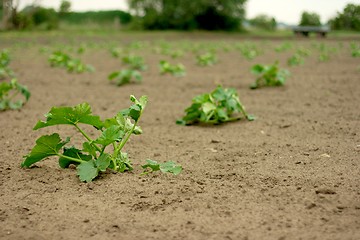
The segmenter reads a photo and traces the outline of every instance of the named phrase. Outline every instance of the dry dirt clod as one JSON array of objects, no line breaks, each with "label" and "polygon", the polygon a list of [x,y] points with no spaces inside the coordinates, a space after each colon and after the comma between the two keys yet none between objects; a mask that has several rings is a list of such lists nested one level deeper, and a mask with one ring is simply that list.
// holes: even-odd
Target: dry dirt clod
[{"label": "dry dirt clod", "polygon": [[315,190],[316,195],[317,194],[323,194],[332,195],[337,193],[334,191],[334,190],[326,188],[321,188],[317,190]]}]

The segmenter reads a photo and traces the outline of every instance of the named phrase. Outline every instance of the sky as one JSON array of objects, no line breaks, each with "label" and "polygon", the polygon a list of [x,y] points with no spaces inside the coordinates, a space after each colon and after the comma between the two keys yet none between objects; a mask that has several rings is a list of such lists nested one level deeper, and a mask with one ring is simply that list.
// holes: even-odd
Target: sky
[{"label": "sky", "polygon": [[[260,14],[266,14],[274,17],[279,22],[290,24],[299,24],[301,13],[305,11],[315,12],[319,14],[323,23],[326,23],[329,19],[335,17],[337,12],[342,11],[347,4],[351,3],[360,5],[360,0],[248,0],[246,6],[247,18],[252,18]],[[127,0],[69,0],[72,4],[72,10],[75,11],[100,10],[118,9],[127,10]],[[61,0],[14,0],[19,2],[20,9],[29,4],[36,2],[44,6],[58,9],[60,4]]]}]

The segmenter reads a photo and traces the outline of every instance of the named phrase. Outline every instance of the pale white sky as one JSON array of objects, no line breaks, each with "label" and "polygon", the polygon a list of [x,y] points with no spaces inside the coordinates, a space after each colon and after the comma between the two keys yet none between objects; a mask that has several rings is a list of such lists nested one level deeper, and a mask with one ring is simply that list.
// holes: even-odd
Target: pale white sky
[{"label": "pale white sky", "polygon": [[[360,0],[248,0],[246,8],[248,18],[252,18],[259,14],[266,14],[275,17],[278,22],[282,22],[290,24],[297,24],[299,23],[301,12],[306,11],[315,12],[320,14],[322,23],[327,22],[330,18],[334,17],[338,11],[342,11],[345,5],[349,3],[360,4]],[[127,10],[127,0],[70,0],[72,4],[72,10],[76,11],[120,9]],[[41,3],[43,6],[56,8],[58,10],[61,0],[16,0],[20,2],[20,8],[22,8],[28,4],[35,2]]]}]

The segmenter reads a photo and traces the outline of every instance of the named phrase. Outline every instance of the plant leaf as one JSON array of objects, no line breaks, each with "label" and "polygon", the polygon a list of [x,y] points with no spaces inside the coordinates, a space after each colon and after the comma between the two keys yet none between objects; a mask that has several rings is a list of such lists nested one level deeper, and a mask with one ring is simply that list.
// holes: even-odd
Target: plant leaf
[{"label": "plant leaf", "polygon": [[117,141],[121,141],[125,133],[122,130],[121,126],[117,125],[113,125],[108,128],[104,130],[99,138],[98,138],[93,142],[100,144],[104,146],[107,146]]},{"label": "plant leaf", "polygon": [[176,175],[180,174],[182,170],[182,166],[181,165],[177,165],[177,164],[171,161],[170,161],[168,162],[167,162],[160,164],[160,171],[164,173],[169,172],[167,173],[171,173],[175,175]]},{"label": "plant leaf", "polygon": [[90,154],[94,157],[96,157],[96,148],[92,146],[89,142],[84,142],[83,145],[83,150],[81,151],[86,152]]},{"label": "plant leaf", "polygon": [[72,107],[53,107],[47,115],[46,113],[46,121],[39,121],[34,128],[34,130],[50,126],[64,124],[75,125],[81,123],[91,125],[97,128],[97,129],[101,129],[104,123],[101,121],[99,116],[92,115],[91,108],[88,103],[83,103]]},{"label": "plant leaf", "polygon": [[153,171],[159,171],[160,169],[160,164],[153,160],[149,159],[147,159],[146,162],[147,163],[141,166],[144,169],[150,168]]},{"label": "plant leaf", "polygon": [[85,162],[78,165],[77,168],[77,173],[81,181],[91,182],[92,180],[98,176],[99,170],[96,166],[94,160],[90,160],[90,161]]},{"label": "plant leaf", "polygon": [[[65,147],[64,150],[63,155],[70,157],[75,158],[86,161],[90,161],[92,158],[92,156],[90,155],[86,155],[81,152],[81,150],[74,148],[76,147],[71,147],[69,148]],[[68,168],[70,164],[78,165],[80,163],[61,157],[59,159],[59,166],[62,168]]]},{"label": "plant leaf", "polygon": [[106,153],[102,153],[104,154],[101,154],[99,158],[96,161],[96,165],[98,169],[98,170],[103,172],[107,170],[106,169],[109,167],[111,160],[110,155]]},{"label": "plant leaf", "polygon": [[59,134],[55,133],[51,135],[46,135],[42,136],[36,140],[36,144],[29,154],[23,157],[26,159],[22,162],[21,166],[24,167],[29,167],[33,164],[47,157],[57,155],[60,150],[64,145],[68,143],[70,139],[68,137],[65,141],[61,141]]}]

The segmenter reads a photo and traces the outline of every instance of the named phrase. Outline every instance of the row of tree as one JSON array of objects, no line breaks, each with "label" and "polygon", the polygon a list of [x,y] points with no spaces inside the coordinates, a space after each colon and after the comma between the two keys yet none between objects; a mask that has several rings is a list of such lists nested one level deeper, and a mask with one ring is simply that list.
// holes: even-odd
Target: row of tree
[{"label": "row of tree", "polygon": [[[58,28],[59,20],[74,24],[81,24],[90,21],[104,23],[118,19],[120,23],[126,24],[131,22],[133,28],[153,30],[157,29],[161,30],[166,29],[189,30],[197,29],[212,30],[225,30],[232,31],[241,29],[245,18],[245,4],[247,0],[137,0],[127,0],[129,5],[130,13],[119,11],[87,12],[83,13],[71,12],[71,3],[67,0],[62,0],[59,10],[50,9],[32,5],[27,7],[21,11],[17,11],[17,7],[12,7],[13,0],[0,0],[0,12],[3,13],[3,25],[10,22],[10,25],[15,28],[22,29],[42,25],[49,29]],[[344,8],[343,12],[339,12],[335,18],[329,21],[329,25],[334,29],[340,29],[360,31],[360,5],[349,4]],[[274,17],[264,15],[260,15],[247,21],[251,26],[257,28],[272,31],[276,29],[278,24]],[[301,16],[300,26],[321,26],[320,16],[316,13],[304,12]]]}]

